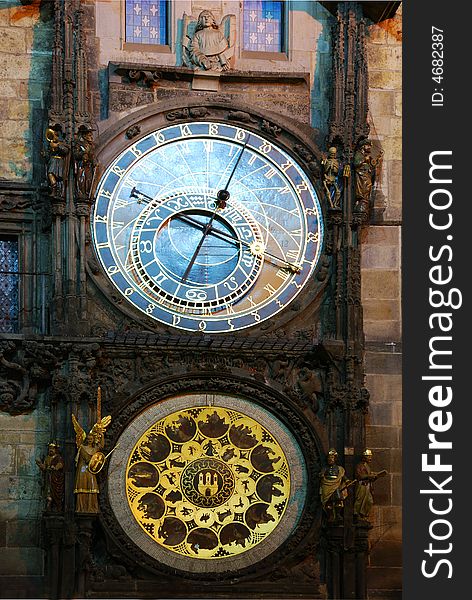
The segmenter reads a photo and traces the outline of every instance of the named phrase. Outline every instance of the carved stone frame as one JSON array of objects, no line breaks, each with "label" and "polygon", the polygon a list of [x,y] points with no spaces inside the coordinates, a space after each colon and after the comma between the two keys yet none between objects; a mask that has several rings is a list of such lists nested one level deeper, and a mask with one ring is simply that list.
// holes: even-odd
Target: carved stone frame
[{"label": "carved stone frame", "polygon": [[[324,221],[327,222],[327,209],[328,205],[320,178],[322,154],[313,141],[314,133],[307,127],[302,128],[297,124],[286,118],[282,123],[280,115],[264,110],[255,110],[243,104],[234,102],[227,95],[214,98],[195,98],[165,103],[167,108],[147,106],[122,119],[101,135],[97,142],[96,156],[99,165],[95,180],[97,185],[106,168],[124,149],[152,132],[175,123],[185,123],[190,121],[209,120],[237,125],[275,142],[303,167],[317,193],[322,210]],[[117,292],[99,266],[93,247],[89,243],[87,251],[88,275],[103,293],[106,298],[131,319],[145,326],[148,330],[175,333],[175,329],[159,323],[136,310]],[[316,277],[322,263],[321,259],[318,267],[310,281],[306,285],[297,300],[300,313],[310,305],[317,311],[322,299],[322,291],[326,284],[324,278]],[[277,327],[281,327],[294,318],[297,314],[288,309],[277,316]],[[256,335],[273,328],[269,323],[251,327],[250,333]]]},{"label": "carved stone frame", "polygon": [[[300,447],[307,467],[307,494],[304,509],[297,526],[291,535],[270,555],[258,562],[238,571],[230,570],[218,573],[198,573],[178,572],[178,576],[191,580],[220,581],[249,578],[257,573],[261,579],[277,569],[287,556],[305,558],[309,548],[316,548],[318,543],[318,534],[321,522],[321,509],[318,494],[317,478],[321,467],[321,457],[325,450],[322,446],[323,435],[318,435],[319,424],[314,422],[314,417],[303,413],[288,397],[264,384],[244,377],[216,373],[199,375],[191,374],[179,378],[173,377],[152,383],[130,398],[114,417],[107,435],[110,449],[114,446],[121,433],[145,408],[179,394],[201,392],[226,393],[252,400],[256,404],[273,414],[287,427]],[[176,576],[176,570],[158,563],[134,544],[121,527],[112,511],[108,495],[108,488],[106,483],[100,497],[100,520],[108,538],[114,548],[113,555],[123,554],[123,562],[128,564],[130,555],[137,564],[156,574],[170,576]]]}]

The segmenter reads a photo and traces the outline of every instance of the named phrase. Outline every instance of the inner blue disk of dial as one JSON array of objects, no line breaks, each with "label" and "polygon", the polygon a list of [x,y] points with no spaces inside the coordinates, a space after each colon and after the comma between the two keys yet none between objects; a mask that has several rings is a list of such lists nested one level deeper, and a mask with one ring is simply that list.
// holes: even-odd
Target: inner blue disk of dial
[{"label": "inner blue disk of dial", "polygon": [[[211,211],[197,210],[190,210],[175,215],[163,224],[156,237],[154,251],[162,266],[179,279],[182,278],[204,234],[205,227],[209,222],[212,215]],[[205,237],[191,270],[187,278],[187,283],[196,286],[201,286],[217,284],[229,277],[236,267],[239,261],[240,247],[236,240],[226,239],[214,231],[210,231]],[[237,234],[231,226],[223,219],[215,214],[212,225],[215,229],[237,239]],[[186,216],[193,221],[186,220]]]}]

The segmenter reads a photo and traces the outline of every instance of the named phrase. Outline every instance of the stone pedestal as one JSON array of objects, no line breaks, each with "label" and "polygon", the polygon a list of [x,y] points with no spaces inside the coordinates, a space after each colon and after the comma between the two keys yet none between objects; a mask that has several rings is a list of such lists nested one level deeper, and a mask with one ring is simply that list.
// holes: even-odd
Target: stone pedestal
[{"label": "stone pedestal", "polygon": [[192,90],[205,91],[211,91],[218,92],[220,89],[220,73],[212,71],[195,71],[193,77],[191,86]]},{"label": "stone pedestal", "polygon": [[[351,531],[347,533],[345,524],[326,524],[324,530],[325,574],[328,592],[328,597],[332,600],[361,600],[367,598],[367,591],[366,572],[368,553],[368,538],[369,530],[373,527],[367,522],[359,522],[354,524]],[[347,539],[353,543],[346,544]]]}]

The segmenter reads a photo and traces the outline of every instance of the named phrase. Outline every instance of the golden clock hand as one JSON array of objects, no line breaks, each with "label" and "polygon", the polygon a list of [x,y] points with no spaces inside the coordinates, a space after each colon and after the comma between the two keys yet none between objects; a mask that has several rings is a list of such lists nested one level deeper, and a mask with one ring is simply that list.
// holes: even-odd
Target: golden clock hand
[{"label": "golden clock hand", "polygon": [[[294,263],[291,263],[265,250],[262,243],[256,242],[249,243],[221,230],[211,226],[209,232],[209,233],[221,238],[224,238],[246,247],[250,249],[251,253],[257,256],[262,254],[280,262],[285,264],[287,269],[291,270],[292,272],[297,273],[301,271],[302,267]],[[260,247],[260,251],[256,250]]]}]

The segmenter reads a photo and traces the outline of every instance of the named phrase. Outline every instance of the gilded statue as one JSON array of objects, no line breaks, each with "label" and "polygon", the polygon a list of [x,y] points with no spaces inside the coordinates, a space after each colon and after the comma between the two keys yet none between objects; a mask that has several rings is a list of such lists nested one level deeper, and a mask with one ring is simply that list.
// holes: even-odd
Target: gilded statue
[{"label": "gilded statue", "polygon": [[320,497],[322,506],[327,516],[329,521],[337,521],[342,515],[342,510],[344,506],[344,501],[348,494],[347,489],[351,482],[345,477],[345,469],[341,466],[337,464],[338,454],[335,449],[330,449],[327,455],[327,465],[320,474]]},{"label": "gilded statue", "polygon": [[64,461],[56,442],[52,442],[48,444],[48,451],[47,456],[40,459],[36,459],[36,463],[43,474],[44,490],[46,498],[46,510],[49,512],[62,512],[63,508],[64,494]]},{"label": "gilded statue", "polygon": [[100,417],[87,435],[73,414],[72,420],[76,436],[76,444],[77,448],[76,461],[76,475],[74,493],[76,496],[76,513],[84,513],[97,514],[99,510],[98,500],[99,488],[96,475],[103,466],[105,457],[101,451],[104,446],[104,436],[106,429],[111,421],[111,416]]},{"label": "gilded statue", "polygon": [[362,139],[359,143],[355,153],[353,162],[355,174],[355,201],[356,199],[355,210],[369,214],[369,206],[372,189],[376,174],[376,170],[381,165],[383,154],[382,150],[377,158],[372,157],[371,153],[372,149],[372,142],[367,139]]},{"label": "gilded statue", "polygon": [[62,138],[61,126],[57,125],[53,128],[48,128],[45,135],[48,145],[46,149],[43,153],[46,159],[47,163],[46,167],[48,184],[51,195],[58,198],[63,197],[64,189],[64,183],[68,169],[69,147]]},{"label": "gilded statue", "polygon": [[90,194],[93,182],[96,166],[94,147],[93,130],[89,126],[83,125],[79,127],[77,139],[73,146],[75,184],[77,196],[81,198],[88,198]]},{"label": "gilded statue", "polygon": [[321,163],[323,170],[323,186],[325,190],[331,206],[331,208],[339,208],[341,195],[341,191],[337,183],[337,178],[339,170],[339,162],[336,156],[338,150],[334,147],[330,147],[328,151],[328,156],[323,159]]},{"label": "gilded statue", "polygon": [[[230,60],[234,52],[234,16],[226,15],[219,26],[212,12],[204,9],[199,15],[195,25],[193,35],[191,34],[192,22],[190,17],[184,14],[184,62],[191,68],[196,68],[197,70],[219,72],[228,70],[230,66]],[[223,34],[228,24],[230,32],[229,39]]]},{"label": "gilded statue", "polygon": [[355,494],[354,510],[354,514],[359,519],[366,520],[371,512],[373,505],[372,483],[380,477],[387,475],[387,470],[376,472],[371,470],[370,464],[374,455],[370,449],[366,449],[362,454],[361,461],[356,468],[356,478],[357,482]]}]

